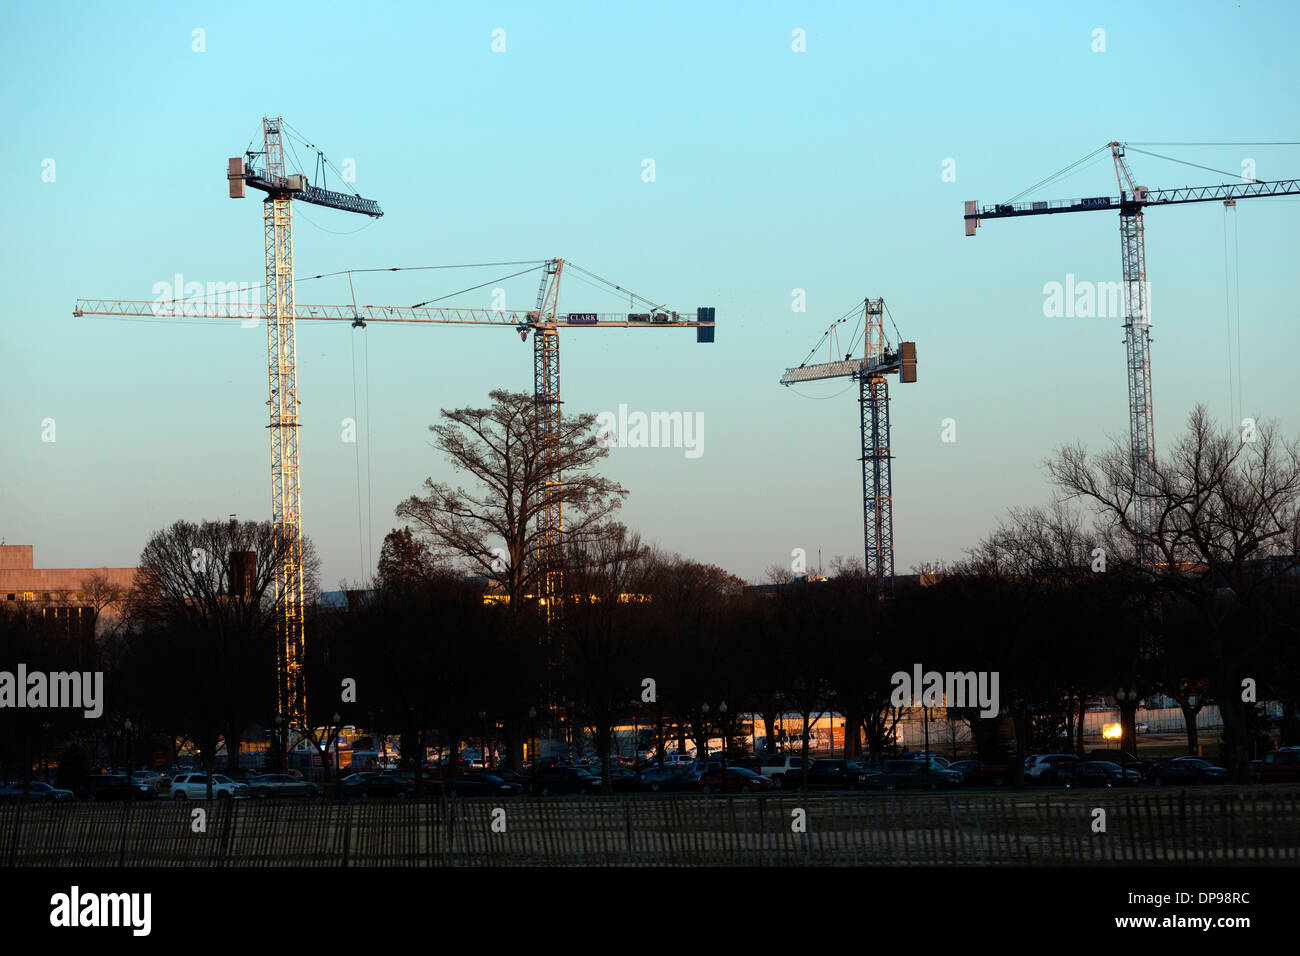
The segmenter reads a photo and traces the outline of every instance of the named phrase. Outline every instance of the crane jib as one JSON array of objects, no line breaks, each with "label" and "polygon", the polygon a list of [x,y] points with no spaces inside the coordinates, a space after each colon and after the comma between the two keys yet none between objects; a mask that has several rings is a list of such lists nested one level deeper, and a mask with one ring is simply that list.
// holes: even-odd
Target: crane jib
[{"label": "crane jib", "polygon": [[966,235],[974,235],[974,227],[981,219],[989,219],[1097,210],[1119,210],[1124,213],[1144,207],[1291,195],[1300,194],[1300,180],[1280,180],[1276,181],[1255,181],[1209,186],[1150,189],[1140,186],[1136,195],[1126,193],[1118,197],[1105,196],[1076,199],[1003,203],[981,206],[975,201],[965,202]]}]

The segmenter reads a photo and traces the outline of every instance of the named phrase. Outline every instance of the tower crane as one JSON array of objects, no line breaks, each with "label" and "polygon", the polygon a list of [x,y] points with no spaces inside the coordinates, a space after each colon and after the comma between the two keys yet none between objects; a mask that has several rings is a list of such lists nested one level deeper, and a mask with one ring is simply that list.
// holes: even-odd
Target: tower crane
[{"label": "tower crane", "polygon": [[[296,200],[378,218],[383,212],[375,201],[314,186],[303,173],[286,173],[282,117],[263,117],[263,151],[229,159],[227,175],[230,198],[244,198],[249,186],[266,193],[264,211],[271,457],[272,513],[277,563],[275,586],[279,614],[277,618],[277,709],[288,728],[304,728],[306,719],[306,700],[303,670],[304,640],[301,511],[299,475],[294,282],[293,274],[292,203]],[[261,169],[254,166],[259,154],[263,161]]]},{"label": "tower crane", "polygon": [[[559,329],[629,328],[662,329],[695,328],[697,344],[714,342],[716,308],[698,307],[694,319],[652,302],[558,257],[543,262],[536,307],[531,310],[499,310],[455,307],[356,305],[299,305],[281,313],[280,324],[292,326],[295,321],[346,321],[361,329],[373,322],[506,327],[518,332],[523,340],[533,333],[534,353],[534,394],[539,407],[538,445],[543,460],[544,488],[535,555],[540,572],[539,596],[543,599],[548,622],[562,613],[563,580],[560,557],[562,522],[560,455],[561,418]],[[79,299],[74,306],[74,316],[95,315],[154,318],[180,313],[186,318],[220,319],[265,317],[270,324],[273,306],[269,301],[260,317],[256,311],[236,316],[222,303]],[[643,304],[644,312],[558,312],[559,284],[566,266],[594,279]]]},{"label": "tower crane", "polygon": [[1139,563],[1149,564],[1152,552],[1153,513],[1152,486],[1155,464],[1149,328],[1150,322],[1146,277],[1143,213],[1147,207],[1215,201],[1235,204],[1237,199],[1300,194],[1300,180],[1257,181],[1211,186],[1158,189],[1137,185],[1126,159],[1126,150],[1156,156],[1132,145],[1113,141],[1066,168],[1070,170],[1109,148],[1113,158],[1120,195],[1056,201],[1007,202],[980,207],[977,201],[964,202],[965,236],[974,236],[982,220],[1105,210],[1119,211],[1120,225],[1126,360],[1128,384],[1131,464],[1134,487],[1133,526],[1139,537]]},{"label": "tower crane", "polygon": [[[788,369],[779,381],[782,385],[845,377],[858,380],[859,388],[865,555],[865,568],[867,576],[892,592],[894,575],[889,398],[887,374],[898,373],[901,383],[916,382],[916,351],[914,342],[902,342],[893,350],[886,336],[883,322],[886,311],[883,298],[865,299],[860,311],[865,317],[864,349],[860,359],[846,354],[844,359],[809,365],[806,361],[796,368]],[[860,314],[856,309],[832,325],[824,336],[834,350],[836,326]]]}]

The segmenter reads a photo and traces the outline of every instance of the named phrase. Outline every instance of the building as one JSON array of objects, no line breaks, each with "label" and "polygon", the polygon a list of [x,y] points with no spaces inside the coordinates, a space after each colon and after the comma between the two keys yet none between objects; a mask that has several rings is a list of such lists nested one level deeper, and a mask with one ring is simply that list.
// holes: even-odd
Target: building
[{"label": "building", "polygon": [[127,594],[135,584],[137,568],[77,568],[37,569],[34,563],[34,549],[32,545],[0,545],[0,602],[7,607],[32,607],[70,619],[83,617],[92,622],[100,613],[119,614]]}]

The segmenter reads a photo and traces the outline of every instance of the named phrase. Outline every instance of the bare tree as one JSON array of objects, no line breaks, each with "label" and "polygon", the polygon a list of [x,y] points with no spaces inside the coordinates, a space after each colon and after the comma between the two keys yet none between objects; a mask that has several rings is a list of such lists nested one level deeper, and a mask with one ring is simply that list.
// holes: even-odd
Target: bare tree
[{"label": "bare tree", "polygon": [[[241,735],[249,723],[274,713],[274,625],[284,597],[274,587],[277,573],[290,551],[270,522],[228,521],[177,522],[151,536],[141,554],[137,584],[127,605],[136,644],[147,646],[154,661],[166,659],[175,675],[183,675],[184,691],[170,716],[201,749],[209,775],[218,738],[224,737],[230,769],[237,767]],[[304,599],[310,602],[319,592],[317,555],[309,539],[303,541]],[[249,552],[256,558],[250,563],[242,558]]]},{"label": "bare tree", "polygon": [[648,616],[626,599],[640,586],[649,549],[641,543],[640,536],[618,524],[587,543],[569,545],[566,563],[566,589],[578,597],[566,611],[563,630],[563,682],[574,718],[589,729],[602,763],[602,781],[605,792],[613,792],[610,762],[614,728],[635,700],[642,676],[636,668],[640,650],[649,636]]},{"label": "bare tree", "polygon": [[1253,626],[1261,604],[1300,564],[1300,443],[1283,439],[1272,424],[1261,424],[1252,434],[1218,431],[1203,406],[1189,414],[1187,430],[1155,465],[1152,486],[1153,521],[1151,530],[1137,528],[1132,515],[1137,492],[1127,445],[1116,442],[1109,451],[1093,456],[1080,446],[1064,447],[1048,463],[1049,472],[1068,497],[1091,503],[1104,530],[1110,555],[1148,577],[1156,591],[1181,596],[1195,608],[1203,626],[1209,661],[1216,671],[1209,678],[1223,716],[1227,762],[1235,778],[1248,777],[1248,721],[1254,706],[1242,689],[1258,659],[1259,628]]},{"label": "bare tree", "polygon": [[[547,476],[543,470],[539,410],[533,395],[496,389],[490,392],[491,407],[441,410],[445,423],[429,426],[435,437],[433,446],[447,456],[455,470],[468,476],[473,485],[471,490],[427,479],[424,496],[412,496],[396,508],[397,516],[408,521],[431,542],[436,556],[449,558],[498,582],[515,608],[534,583],[538,570],[534,559]],[[579,546],[604,532],[605,523],[629,492],[593,471],[597,462],[608,454],[608,448],[597,438],[593,414],[566,414],[562,419],[558,459],[564,482],[556,492],[563,511],[565,540]]]},{"label": "bare tree", "polygon": [[81,598],[87,604],[91,613],[91,632],[97,634],[102,626],[109,624],[112,617],[112,624],[120,620],[127,601],[128,589],[110,582],[106,575],[94,573],[81,580]]}]

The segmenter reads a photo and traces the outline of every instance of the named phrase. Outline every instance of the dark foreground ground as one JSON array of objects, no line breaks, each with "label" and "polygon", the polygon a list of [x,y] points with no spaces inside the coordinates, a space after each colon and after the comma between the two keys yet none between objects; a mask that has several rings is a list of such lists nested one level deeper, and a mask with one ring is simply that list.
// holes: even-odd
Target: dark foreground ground
[{"label": "dark foreground ground", "polygon": [[23,867],[465,866],[864,865],[1295,865],[1300,863],[1300,785],[1275,785],[1256,789],[1212,787],[1143,791],[1009,791],[974,794],[809,794],[721,796],[466,799],[329,802],[224,801],[200,806],[161,801],[113,804],[10,805],[0,807],[0,865]]}]

